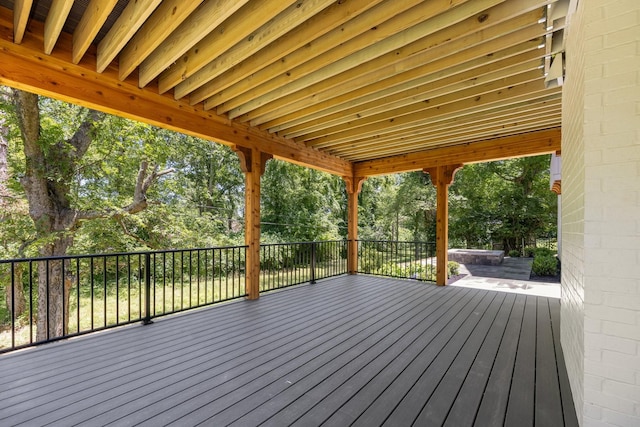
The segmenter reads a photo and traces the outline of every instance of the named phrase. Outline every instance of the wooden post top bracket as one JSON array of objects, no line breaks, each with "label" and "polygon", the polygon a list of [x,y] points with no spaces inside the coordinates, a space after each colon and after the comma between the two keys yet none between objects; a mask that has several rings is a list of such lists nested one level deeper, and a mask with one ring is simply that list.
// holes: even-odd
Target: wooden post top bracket
[{"label": "wooden post top bracket", "polygon": [[347,194],[359,194],[361,191],[363,182],[365,181],[367,177],[358,177],[344,176],[342,177],[346,184]]},{"label": "wooden post top bracket", "polygon": [[235,145],[231,149],[238,155],[240,162],[240,168],[244,173],[248,173],[252,172],[252,158],[254,150],[255,152],[260,154],[260,175],[263,175],[265,170],[267,161],[273,158],[272,154],[261,152],[257,150],[249,148]]},{"label": "wooden post top bracket", "polygon": [[464,166],[463,164],[455,164],[453,165],[449,165],[432,167],[423,169],[423,172],[429,174],[433,185],[437,186],[439,181],[446,185],[449,185],[453,183],[456,172]]}]

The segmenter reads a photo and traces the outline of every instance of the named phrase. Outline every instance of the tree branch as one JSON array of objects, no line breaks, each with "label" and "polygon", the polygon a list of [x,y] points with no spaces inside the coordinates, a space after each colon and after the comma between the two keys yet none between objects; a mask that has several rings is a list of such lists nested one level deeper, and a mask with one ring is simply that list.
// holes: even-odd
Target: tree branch
[{"label": "tree branch", "polygon": [[106,116],[105,114],[94,110],[89,110],[88,114],[73,136],[66,142],[75,149],[68,155],[75,160],[74,163],[85,155],[93,139],[93,135],[92,134],[98,122],[103,120]]},{"label": "tree branch", "polygon": [[128,205],[116,210],[94,211],[77,211],[76,216],[76,224],[80,221],[101,218],[119,218],[128,214],[135,214],[145,209],[148,205],[147,196],[147,192],[152,185],[162,176],[176,172],[173,168],[163,170],[159,172],[157,164],[149,175],[148,172],[149,165],[147,161],[143,161],[140,165],[135,186],[133,201]]}]

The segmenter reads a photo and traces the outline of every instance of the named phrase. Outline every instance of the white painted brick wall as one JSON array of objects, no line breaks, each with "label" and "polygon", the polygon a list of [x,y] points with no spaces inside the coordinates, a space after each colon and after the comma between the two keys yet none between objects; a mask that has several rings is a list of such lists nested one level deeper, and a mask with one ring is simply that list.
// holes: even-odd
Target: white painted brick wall
[{"label": "white painted brick wall", "polygon": [[567,75],[563,93],[562,260],[562,313],[561,338],[579,420],[583,426],[640,426],[640,0],[581,0],[567,32]]},{"label": "white painted brick wall", "polygon": [[[584,199],[585,177],[584,172],[585,156],[583,140],[584,124],[584,83],[585,75],[601,76],[602,71],[595,69],[585,70],[584,63],[583,12],[580,4],[578,11],[572,18],[566,34],[567,40],[566,77],[563,89],[562,146],[563,167],[562,174],[562,255],[561,340],[578,420],[582,421],[583,417],[602,418],[602,407],[584,404],[584,388],[599,389],[603,379],[595,376],[584,376],[584,362],[585,354],[584,339],[585,331],[592,333],[601,333],[601,322],[584,318],[584,260],[585,248],[600,244],[600,240],[595,238],[586,245],[584,231],[585,227],[584,218],[585,203]],[[594,152],[588,154],[597,160],[601,160],[601,154]],[[596,350],[592,357],[596,359],[600,355]],[[588,185],[600,186],[599,180]]]},{"label": "white painted brick wall", "polygon": [[640,426],[640,0],[581,0],[577,14],[572,17],[567,36],[567,76],[563,96],[563,255],[563,297],[561,337],[579,419],[584,426],[616,425],[621,426]]}]

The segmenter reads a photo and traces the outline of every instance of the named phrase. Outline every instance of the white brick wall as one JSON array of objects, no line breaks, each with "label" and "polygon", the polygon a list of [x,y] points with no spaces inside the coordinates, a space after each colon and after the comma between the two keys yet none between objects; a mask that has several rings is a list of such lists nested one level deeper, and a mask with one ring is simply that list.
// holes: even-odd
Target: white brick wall
[{"label": "white brick wall", "polygon": [[[571,20],[566,33],[567,40],[566,51],[566,77],[563,89],[562,148],[563,165],[562,176],[561,220],[562,264],[561,341],[578,419],[591,415],[601,417],[601,409],[596,406],[584,406],[584,386],[601,384],[601,379],[594,377],[585,377],[584,372],[584,340],[585,330],[592,332],[600,332],[600,324],[591,324],[584,319],[584,255],[585,251],[584,218],[585,202],[584,198],[585,178],[584,172],[585,156],[583,139],[584,111],[584,81],[586,72],[584,68],[584,39],[582,35],[584,31],[582,4]],[[590,246],[599,242],[590,242]]]},{"label": "white brick wall", "polygon": [[567,73],[563,104],[563,298],[561,335],[577,411],[584,426],[614,425],[625,426],[640,426],[640,0],[581,0],[576,14],[571,19],[567,44]]}]

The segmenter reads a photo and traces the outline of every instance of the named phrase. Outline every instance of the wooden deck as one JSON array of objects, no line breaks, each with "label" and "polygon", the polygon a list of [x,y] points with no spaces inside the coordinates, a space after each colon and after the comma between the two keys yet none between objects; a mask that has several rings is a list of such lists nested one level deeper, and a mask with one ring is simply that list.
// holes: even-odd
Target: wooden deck
[{"label": "wooden deck", "polygon": [[360,275],[343,276],[266,295],[257,301],[241,301],[162,319],[149,326],[136,325],[0,356],[0,425],[122,425],[299,426],[410,426],[494,426],[577,426],[559,340],[559,300],[555,299],[433,285]]}]

